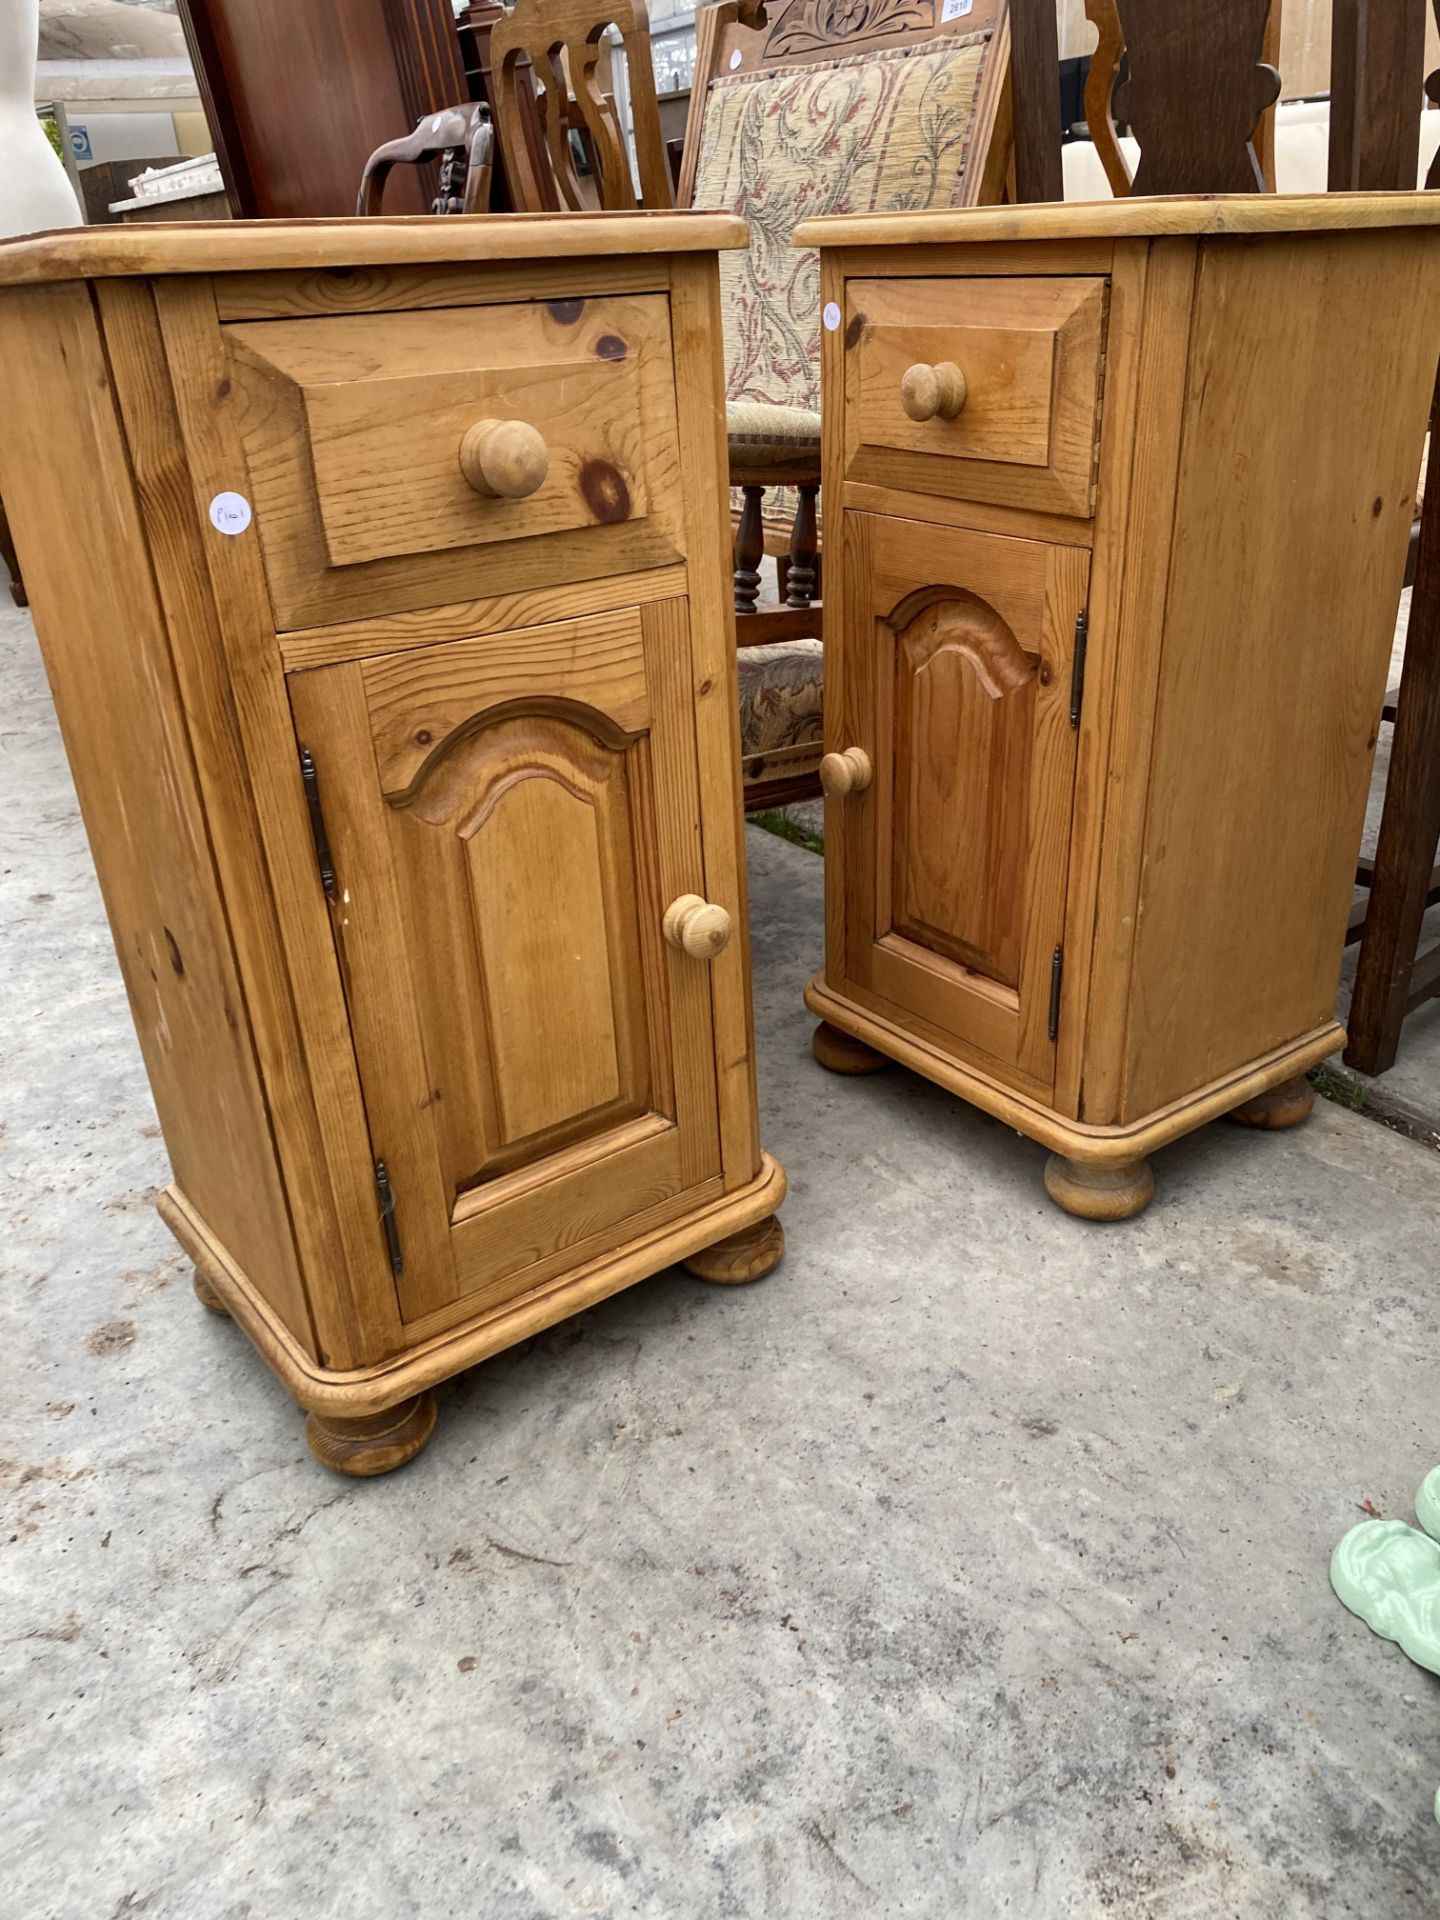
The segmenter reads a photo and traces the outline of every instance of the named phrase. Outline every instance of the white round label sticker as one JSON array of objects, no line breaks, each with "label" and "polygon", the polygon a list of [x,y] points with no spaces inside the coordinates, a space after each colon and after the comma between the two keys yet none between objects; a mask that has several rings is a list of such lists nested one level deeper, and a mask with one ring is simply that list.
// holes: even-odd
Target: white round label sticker
[{"label": "white round label sticker", "polygon": [[737,49],[731,52],[729,60],[729,67],[731,71],[738,69],[742,62],[743,55],[741,50]]},{"label": "white round label sticker", "polygon": [[251,525],[252,511],[249,501],[240,493],[225,490],[214,497],[209,505],[209,519],[216,530],[223,534],[233,536],[243,533]]},{"label": "white round label sticker", "polygon": [[833,332],[839,329],[842,319],[841,309],[837,303],[831,301],[826,304],[823,310],[823,320],[825,328],[829,331]]}]

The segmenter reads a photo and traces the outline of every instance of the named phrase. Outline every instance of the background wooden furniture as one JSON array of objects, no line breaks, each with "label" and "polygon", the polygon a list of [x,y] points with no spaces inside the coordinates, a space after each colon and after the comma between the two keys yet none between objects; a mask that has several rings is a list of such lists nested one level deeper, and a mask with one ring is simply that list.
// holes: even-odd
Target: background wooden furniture
[{"label": "background wooden furniture", "polygon": [[1368,0],[1332,0],[1329,186],[1331,191],[1389,191],[1415,188],[1419,146],[1417,105],[1424,69],[1426,0],[1389,0],[1381,7]]},{"label": "background wooden furniture", "polygon": [[1432,407],[1432,433],[1418,554],[1400,685],[1387,698],[1385,716],[1395,722],[1381,824],[1374,862],[1360,861],[1357,879],[1369,889],[1362,914],[1352,916],[1352,937],[1361,941],[1347,1022],[1346,1063],[1371,1075],[1385,1072],[1396,1060],[1405,1017],[1440,992],[1440,944],[1418,952],[1426,909],[1440,900],[1440,867],[1434,863],[1440,836],[1440,515],[1434,504],[1440,484],[1440,439],[1434,432],[1437,413]]},{"label": "background wooden furniture", "polygon": [[[408,131],[423,117],[467,97],[450,0],[177,0],[219,162],[236,218],[349,215],[366,158],[382,143]],[[436,192],[433,174],[397,179],[388,211],[397,214],[426,212]]]},{"label": "background wooden furniture", "polygon": [[[1440,991],[1440,945],[1418,952],[1425,911],[1440,898],[1440,867],[1435,864],[1440,831],[1440,487],[1433,434],[1401,680],[1386,696],[1384,718],[1394,723],[1380,832],[1374,860],[1358,862],[1357,881],[1368,889],[1362,910],[1352,915],[1350,937],[1361,942],[1348,1016],[1346,1063],[1369,1075],[1382,1073],[1395,1063],[1405,1017]],[[1406,187],[1415,179],[1417,156],[1413,94],[1423,60],[1424,14],[1422,0],[1405,0],[1384,14],[1358,7],[1355,0],[1337,0],[1332,63],[1331,187],[1356,183]],[[1432,74],[1425,90],[1433,100],[1440,91]],[[1437,159],[1427,184],[1436,187]]]},{"label": "background wooden furniture", "polygon": [[1333,1006],[1437,347],[1440,203],[1412,194],[1276,200],[1257,195],[807,223],[798,239],[822,246],[822,296],[841,308],[842,327],[825,335],[826,494],[832,505],[829,644],[826,970],[808,989],[820,1061],[848,1072],[898,1059],[1053,1148],[1046,1187],[1068,1211],[1107,1220],[1139,1212],[1154,1190],[1148,1154],[1224,1111],[1272,1127],[1302,1118],[1313,1096],[1300,1075],[1344,1042]]},{"label": "background wooden furniture", "polygon": [[[383,1472],[419,1451],[434,1422],[434,1382],[679,1259],[708,1280],[750,1280],[780,1258],[783,1174],[758,1145],[736,748],[733,632],[727,607],[715,250],[744,238],[733,218],[577,218],[116,229],[22,242],[0,251],[0,478],[27,568],[39,633],[175,1176],[160,1210],[198,1266],[202,1299],[232,1313],[304,1408],[318,1457],[347,1473]],[[81,533],[67,504],[89,501]]]}]

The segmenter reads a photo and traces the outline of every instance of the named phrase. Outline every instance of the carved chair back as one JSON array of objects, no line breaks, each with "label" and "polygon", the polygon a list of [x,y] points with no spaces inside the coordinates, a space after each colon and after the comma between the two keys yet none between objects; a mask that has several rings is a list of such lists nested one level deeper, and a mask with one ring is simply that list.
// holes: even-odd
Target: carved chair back
[{"label": "carved chair back", "polygon": [[[633,0],[516,0],[515,6],[492,28],[490,46],[499,141],[514,204],[519,211],[591,210],[598,203],[603,209],[668,208],[673,204],[672,180],[659,117],[646,9]],[[613,92],[606,83],[605,68],[613,47],[607,34],[612,26],[619,33],[628,86],[640,193]],[[576,168],[572,136],[578,136],[591,168],[595,192],[589,193]]]},{"label": "carved chair back", "polygon": [[[1086,0],[1085,12],[1100,34],[1085,89],[1088,128],[1115,195],[1274,191],[1274,106],[1280,90],[1278,55],[1283,0]],[[1118,141],[1116,122],[1129,123],[1141,148],[1134,180]]]}]

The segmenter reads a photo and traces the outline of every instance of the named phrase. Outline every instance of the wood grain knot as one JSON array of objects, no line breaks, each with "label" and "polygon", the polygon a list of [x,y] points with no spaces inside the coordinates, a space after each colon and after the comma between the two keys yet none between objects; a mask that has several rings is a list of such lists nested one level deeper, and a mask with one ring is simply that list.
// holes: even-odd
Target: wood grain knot
[{"label": "wood grain knot", "polygon": [[627,483],[616,467],[609,461],[594,458],[585,462],[579,471],[578,481],[581,493],[595,519],[603,523],[615,523],[628,520],[631,510],[631,501]]}]

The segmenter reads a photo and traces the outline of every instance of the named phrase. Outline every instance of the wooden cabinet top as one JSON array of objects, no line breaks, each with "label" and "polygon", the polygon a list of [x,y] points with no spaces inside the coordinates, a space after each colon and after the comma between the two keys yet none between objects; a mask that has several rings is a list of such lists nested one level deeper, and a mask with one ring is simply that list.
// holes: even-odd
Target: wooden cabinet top
[{"label": "wooden cabinet top", "polygon": [[321,268],[382,267],[709,251],[743,247],[748,243],[748,224],[730,213],[662,212],[513,215],[439,219],[432,217],[159,224],[55,231],[0,244],[0,286],[130,276]]},{"label": "wooden cabinet top", "polygon": [[1136,197],[1088,203],[1046,203],[904,213],[843,214],[806,220],[794,232],[796,246],[842,247],[1199,236],[1342,231],[1440,225],[1440,194],[1400,192],[1303,195],[1200,195],[1170,198]]}]

